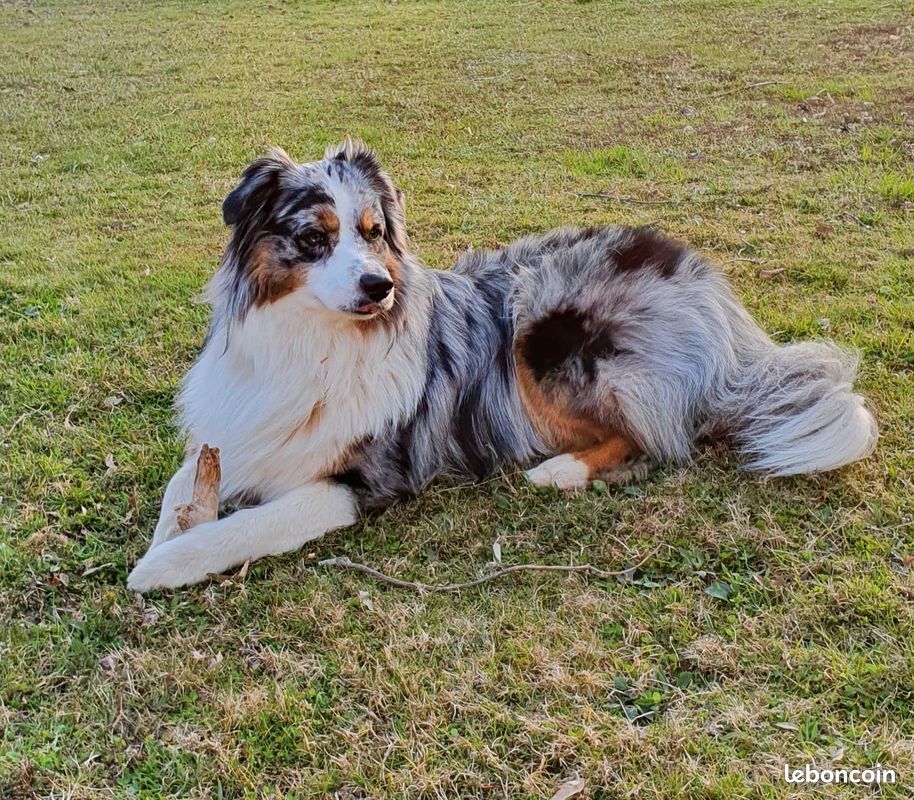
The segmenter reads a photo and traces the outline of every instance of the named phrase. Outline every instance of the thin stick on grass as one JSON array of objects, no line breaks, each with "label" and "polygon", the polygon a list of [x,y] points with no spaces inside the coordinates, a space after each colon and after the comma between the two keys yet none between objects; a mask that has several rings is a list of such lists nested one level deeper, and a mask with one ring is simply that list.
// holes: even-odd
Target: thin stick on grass
[{"label": "thin stick on grass", "polygon": [[666,199],[651,200],[613,195],[608,193],[594,192],[586,192],[578,194],[581,198],[594,198],[616,202],[622,204],[628,204],[650,206],[677,206],[681,204],[680,200]]},{"label": "thin stick on grass", "polygon": [[728,90],[709,95],[712,98],[717,98],[757,88],[773,85],[778,85],[783,84],[784,81],[772,80],[747,84]]},{"label": "thin stick on grass", "polygon": [[380,582],[399,588],[422,592],[438,593],[459,591],[474,588],[516,573],[526,572],[582,573],[601,578],[617,577],[631,573],[640,568],[658,552],[658,546],[633,566],[620,570],[610,571],[599,568],[592,564],[566,565],[521,564],[500,568],[489,574],[473,580],[459,583],[431,584],[406,580],[385,574],[369,566],[351,561],[348,557],[334,557],[318,562],[320,566],[344,568],[362,573]]}]

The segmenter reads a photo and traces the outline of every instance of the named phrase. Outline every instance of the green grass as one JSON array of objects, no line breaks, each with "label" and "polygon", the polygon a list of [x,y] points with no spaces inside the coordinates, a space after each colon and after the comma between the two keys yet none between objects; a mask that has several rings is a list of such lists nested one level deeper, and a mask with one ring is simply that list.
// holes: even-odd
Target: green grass
[{"label": "green grass", "polygon": [[[904,786],[884,787],[882,797],[910,797],[914,778],[914,441],[914,327],[910,5],[904,2],[640,3],[284,3],[6,3],[0,6],[0,615],[0,796],[128,797],[548,798],[563,781],[581,776],[589,798],[806,798],[817,790],[783,782],[783,764],[892,765]],[[881,419],[882,437],[876,456],[834,475],[765,482],[740,474],[724,449],[704,449],[690,469],[662,469],[636,488],[596,488],[572,497],[532,490],[514,470],[476,488],[437,485],[420,500],[315,544],[313,550],[255,564],[244,583],[202,586],[141,599],[125,591],[125,575],[150,538],[162,489],[181,456],[169,409],[176,385],[201,345],[208,312],[196,300],[226,241],[218,205],[246,162],[274,143],[307,160],[348,133],[371,141],[406,193],[412,237],[431,266],[445,268],[468,246],[492,245],[561,224],[656,223],[695,244],[721,265],[750,309],[778,341],[827,334],[862,351],[861,386]],[[318,559],[340,554],[416,580],[466,580],[484,571],[497,538],[506,563],[591,561],[616,570],[659,548],[643,569],[619,581],[530,574],[453,596],[420,596],[315,565]],[[858,798],[863,790],[832,786],[820,796]]]}]

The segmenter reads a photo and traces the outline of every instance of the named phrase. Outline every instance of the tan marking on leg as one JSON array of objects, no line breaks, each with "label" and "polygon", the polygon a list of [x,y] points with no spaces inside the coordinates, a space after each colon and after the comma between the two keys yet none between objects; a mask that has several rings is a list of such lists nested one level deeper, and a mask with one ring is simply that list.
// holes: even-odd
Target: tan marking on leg
[{"label": "tan marking on leg", "polygon": [[529,419],[540,437],[557,452],[586,448],[595,444],[605,438],[607,432],[598,424],[590,420],[571,414],[559,398],[550,398],[541,388],[529,368],[522,360],[517,359],[516,366],[520,395]]},{"label": "tan marking on leg", "polygon": [[372,228],[377,222],[373,209],[369,208],[366,208],[360,213],[358,225],[359,231],[364,238],[368,239]]},{"label": "tan marking on leg", "polygon": [[543,462],[525,473],[528,480],[539,486],[552,486],[566,490],[584,488],[595,478],[604,478],[608,481],[624,483],[645,473],[647,468],[645,463],[641,469],[626,466],[632,455],[638,452],[637,447],[626,437],[616,435],[592,447],[574,452],[561,454]]},{"label": "tan marking on leg", "polygon": [[614,436],[591,448],[574,452],[573,456],[588,466],[592,477],[609,470],[622,464],[636,449],[633,443],[624,436]]}]

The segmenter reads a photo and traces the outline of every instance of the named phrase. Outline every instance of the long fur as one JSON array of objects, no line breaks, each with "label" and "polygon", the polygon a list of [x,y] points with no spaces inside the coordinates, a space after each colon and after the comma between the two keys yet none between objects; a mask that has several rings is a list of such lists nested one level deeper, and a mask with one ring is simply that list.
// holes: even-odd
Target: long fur
[{"label": "long fur", "polygon": [[736,371],[714,402],[716,413],[733,420],[734,437],[743,452],[753,459],[744,468],[776,475],[821,472],[835,469],[871,454],[879,437],[875,420],[864,406],[863,398],[853,392],[852,387],[857,367],[857,356],[829,342],[805,342],[780,347],[771,346]]},{"label": "long fur", "polygon": [[[291,547],[352,520],[353,509],[378,509],[417,494],[438,474],[477,481],[502,465],[558,455],[527,475],[563,486],[581,485],[599,469],[598,455],[608,469],[627,453],[657,461],[688,462],[700,437],[727,436],[749,457],[745,468],[778,475],[834,469],[870,454],[876,443],[876,422],[852,387],[857,361],[838,347],[821,341],[777,347],[756,325],[717,270],[695,252],[649,228],[568,228],[522,239],[501,250],[470,252],[449,273],[425,269],[410,250],[403,219],[403,199],[369,149],[351,140],[316,162],[298,166],[279,150],[251,165],[223,206],[234,233],[210,289],[214,320],[202,353],[183,384],[179,402],[189,459],[169,485],[153,545],[129,579],[136,589],[190,582],[234,563]],[[205,442],[222,449],[222,501],[259,506],[179,535],[171,505],[188,500],[195,449]],[[363,273],[390,277],[391,293],[376,304],[359,294]],[[307,526],[296,528],[296,516],[310,501],[324,504]]]}]

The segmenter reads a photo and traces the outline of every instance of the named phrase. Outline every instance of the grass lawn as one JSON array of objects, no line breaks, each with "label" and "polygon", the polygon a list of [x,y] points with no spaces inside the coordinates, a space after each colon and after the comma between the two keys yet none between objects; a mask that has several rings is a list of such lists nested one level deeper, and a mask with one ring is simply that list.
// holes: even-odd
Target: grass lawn
[{"label": "grass lawn", "polygon": [[[783,765],[890,766],[899,778],[879,796],[908,798],[914,790],[914,22],[909,2],[886,0],[614,2],[110,3],[30,3],[13,0],[0,9],[0,797],[549,798],[563,782],[583,777],[588,798],[854,798],[873,794],[852,786],[818,788],[784,782]],[[125,575],[150,539],[162,488],[181,457],[170,409],[175,387],[202,344],[208,312],[198,299],[226,240],[219,204],[245,164],[272,143],[307,161],[349,133],[371,142],[405,192],[412,239],[431,267],[447,268],[466,247],[492,245],[563,224],[657,223],[715,258],[760,322],[778,341],[829,335],[862,351],[861,387],[876,410],[883,434],[875,457],[834,475],[764,482],[737,472],[735,459],[721,447],[702,450],[691,468],[664,468],[634,488],[594,488],[574,496],[531,489],[516,470],[474,488],[438,484],[417,502],[321,540],[308,551],[255,564],[246,579],[139,598],[125,589]],[[456,595],[419,595],[315,563],[339,554],[416,581],[467,580],[485,572],[498,540],[504,564],[589,562],[620,570],[656,549],[643,568],[619,580],[527,573]]]}]

